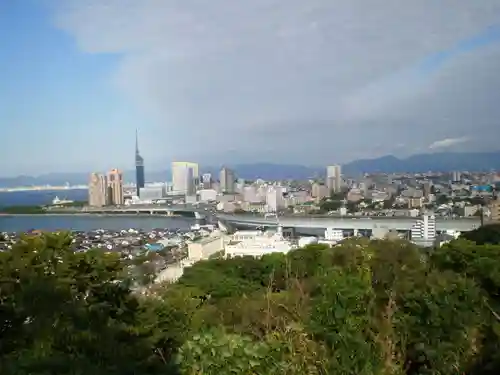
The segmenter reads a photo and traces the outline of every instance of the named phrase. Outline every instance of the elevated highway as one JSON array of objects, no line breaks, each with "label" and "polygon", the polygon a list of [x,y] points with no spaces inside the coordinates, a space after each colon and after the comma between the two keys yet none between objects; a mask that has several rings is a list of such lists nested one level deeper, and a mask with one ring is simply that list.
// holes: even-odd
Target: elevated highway
[{"label": "elevated highway", "polygon": [[174,215],[192,216],[200,219],[205,217],[206,213],[209,209],[209,206],[201,205],[196,206],[190,205],[129,205],[131,206],[113,207],[85,207],[81,212],[97,214],[144,214],[157,215],[176,216]]},{"label": "elevated highway", "polygon": [[[407,217],[334,217],[284,216],[279,218],[279,224],[286,228],[290,228],[301,229],[306,232],[313,230],[323,230],[327,228],[331,228],[341,230],[352,230],[369,231],[379,228],[383,228],[401,231],[410,231],[417,218]],[[218,218],[230,224],[241,226],[255,227],[278,226],[278,220],[274,217],[266,218],[262,216],[239,214],[219,214]],[[472,230],[480,226],[480,220],[477,218],[448,219],[436,218],[436,230],[440,232],[448,230],[455,230],[463,232]]]}]

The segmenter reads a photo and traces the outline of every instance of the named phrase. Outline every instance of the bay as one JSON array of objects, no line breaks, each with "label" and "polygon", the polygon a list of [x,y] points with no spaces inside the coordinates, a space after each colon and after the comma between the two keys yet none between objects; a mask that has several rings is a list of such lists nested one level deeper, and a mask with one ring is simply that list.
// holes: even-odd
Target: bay
[{"label": "bay", "polygon": [[83,201],[87,201],[88,197],[88,189],[69,189],[67,190],[34,190],[24,191],[4,192],[0,192],[0,207],[15,206],[19,206],[44,205],[51,204],[54,198],[58,197],[63,200]]},{"label": "bay", "polygon": [[61,230],[80,231],[89,231],[98,229],[115,230],[119,230],[133,228],[137,229],[150,230],[158,228],[187,230],[197,221],[193,218],[172,217],[132,216],[111,216],[89,215],[8,215],[4,216],[0,216],[0,232],[26,232],[34,229],[46,231],[57,231]]}]

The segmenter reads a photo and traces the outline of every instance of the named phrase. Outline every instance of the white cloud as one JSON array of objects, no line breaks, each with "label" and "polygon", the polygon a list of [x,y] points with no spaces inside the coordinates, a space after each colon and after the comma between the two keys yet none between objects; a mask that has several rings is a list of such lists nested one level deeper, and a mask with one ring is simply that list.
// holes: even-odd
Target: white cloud
[{"label": "white cloud", "polygon": [[460,137],[458,138],[448,138],[436,141],[431,144],[430,144],[428,148],[432,150],[439,149],[443,149],[447,148],[467,142],[469,139],[466,137]]},{"label": "white cloud", "polygon": [[[290,158],[311,163],[373,156],[380,153],[398,152],[397,144],[403,143],[415,148],[425,147],[434,139],[441,139],[458,129],[465,130],[473,117],[475,126],[491,129],[491,118],[500,118],[500,109],[488,103],[481,105],[488,110],[477,118],[475,97],[488,98],[500,94],[494,71],[478,73],[482,65],[499,66],[500,54],[491,52],[492,62],[460,55],[461,64],[446,66],[444,71],[425,80],[415,75],[412,67],[427,56],[453,47],[458,41],[472,37],[500,18],[500,0],[410,0],[402,8],[400,0],[371,1],[361,0],[262,0],[242,1],[220,0],[69,0],[56,9],[56,23],[73,36],[82,50],[91,53],[116,53],[122,57],[115,78],[122,89],[155,117],[162,130],[163,147],[157,158],[202,157],[208,162],[211,154],[222,154],[231,147],[241,150],[240,155],[256,154],[261,150],[268,150],[264,158],[276,160]],[[238,157],[232,152],[227,157]]]}]

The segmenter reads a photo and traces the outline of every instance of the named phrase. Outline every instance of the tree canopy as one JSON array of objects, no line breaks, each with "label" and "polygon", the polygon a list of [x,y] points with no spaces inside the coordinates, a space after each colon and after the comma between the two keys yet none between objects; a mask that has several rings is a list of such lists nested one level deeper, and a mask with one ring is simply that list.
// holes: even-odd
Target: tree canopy
[{"label": "tree canopy", "polygon": [[259,259],[248,257],[201,261],[188,268],[177,283],[151,286],[147,295],[135,291],[137,260],[129,263],[118,255],[94,251],[76,253],[71,250],[71,237],[65,233],[22,237],[11,251],[0,253],[0,369],[2,374],[40,375],[51,374],[177,374],[181,375],[208,374],[360,374],[364,375],[471,374],[498,374],[500,369],[500,245],[459,239],[428,254],[405,241],[371,241],[363,239],[348,240],[333,248],[321,245],[313,245],[285,254],[266,255]]}]

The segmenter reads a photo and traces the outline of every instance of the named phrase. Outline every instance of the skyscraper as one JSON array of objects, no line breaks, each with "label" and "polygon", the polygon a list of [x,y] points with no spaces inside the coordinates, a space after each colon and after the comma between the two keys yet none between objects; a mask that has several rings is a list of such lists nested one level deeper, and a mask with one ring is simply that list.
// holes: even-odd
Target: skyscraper
[{"label": "skyscraper", "polygon": [[326,184],[330,194],[333,190],[333,192],[336,193],[340,192],[342,183],[341,169],[341,165],[333,165],[327,167]]},{"label": "skyscraper", "polygon": [[89,186],[88,193],[89,191],[88,205],[96,207],[100,207],[104,206],[108,204],[108,191],[107,180],[106,176],[96,173],[92,173],[90,177]]},{"label": "skyscraper", "polygon": [[141,195],[140,194],[140,189],[144,188],[145,184],[144,160],[140,154],[139,149],[138,134],[136,130],[136,137],[135,158],[136,178],[136,182],[137,196]]},{"label": "skyscraper", "polygon": [[124,203],[123,180],[123,176],[121,172],[117,169],[113,169],[108,172],[107,178],[108,188],[108,193],[109,199],[111,204],[116,205],[123,205]]},{"label": "skyscraper", "polygon": [[228,193],[230,194],[234,193],[235,187],[235,176],[234,172],[230,169],[225,167],[223,167],[220,172],[219,180],[220,182],[220,189],[222,193]]},{"label": "skyscraper", "polygon": [[173,192],[176,194],[194,195],[196,191],[196,187],[199,176],[199,168],[197,163],[185,162],[173,162],[171,167],[172,173]]}]

